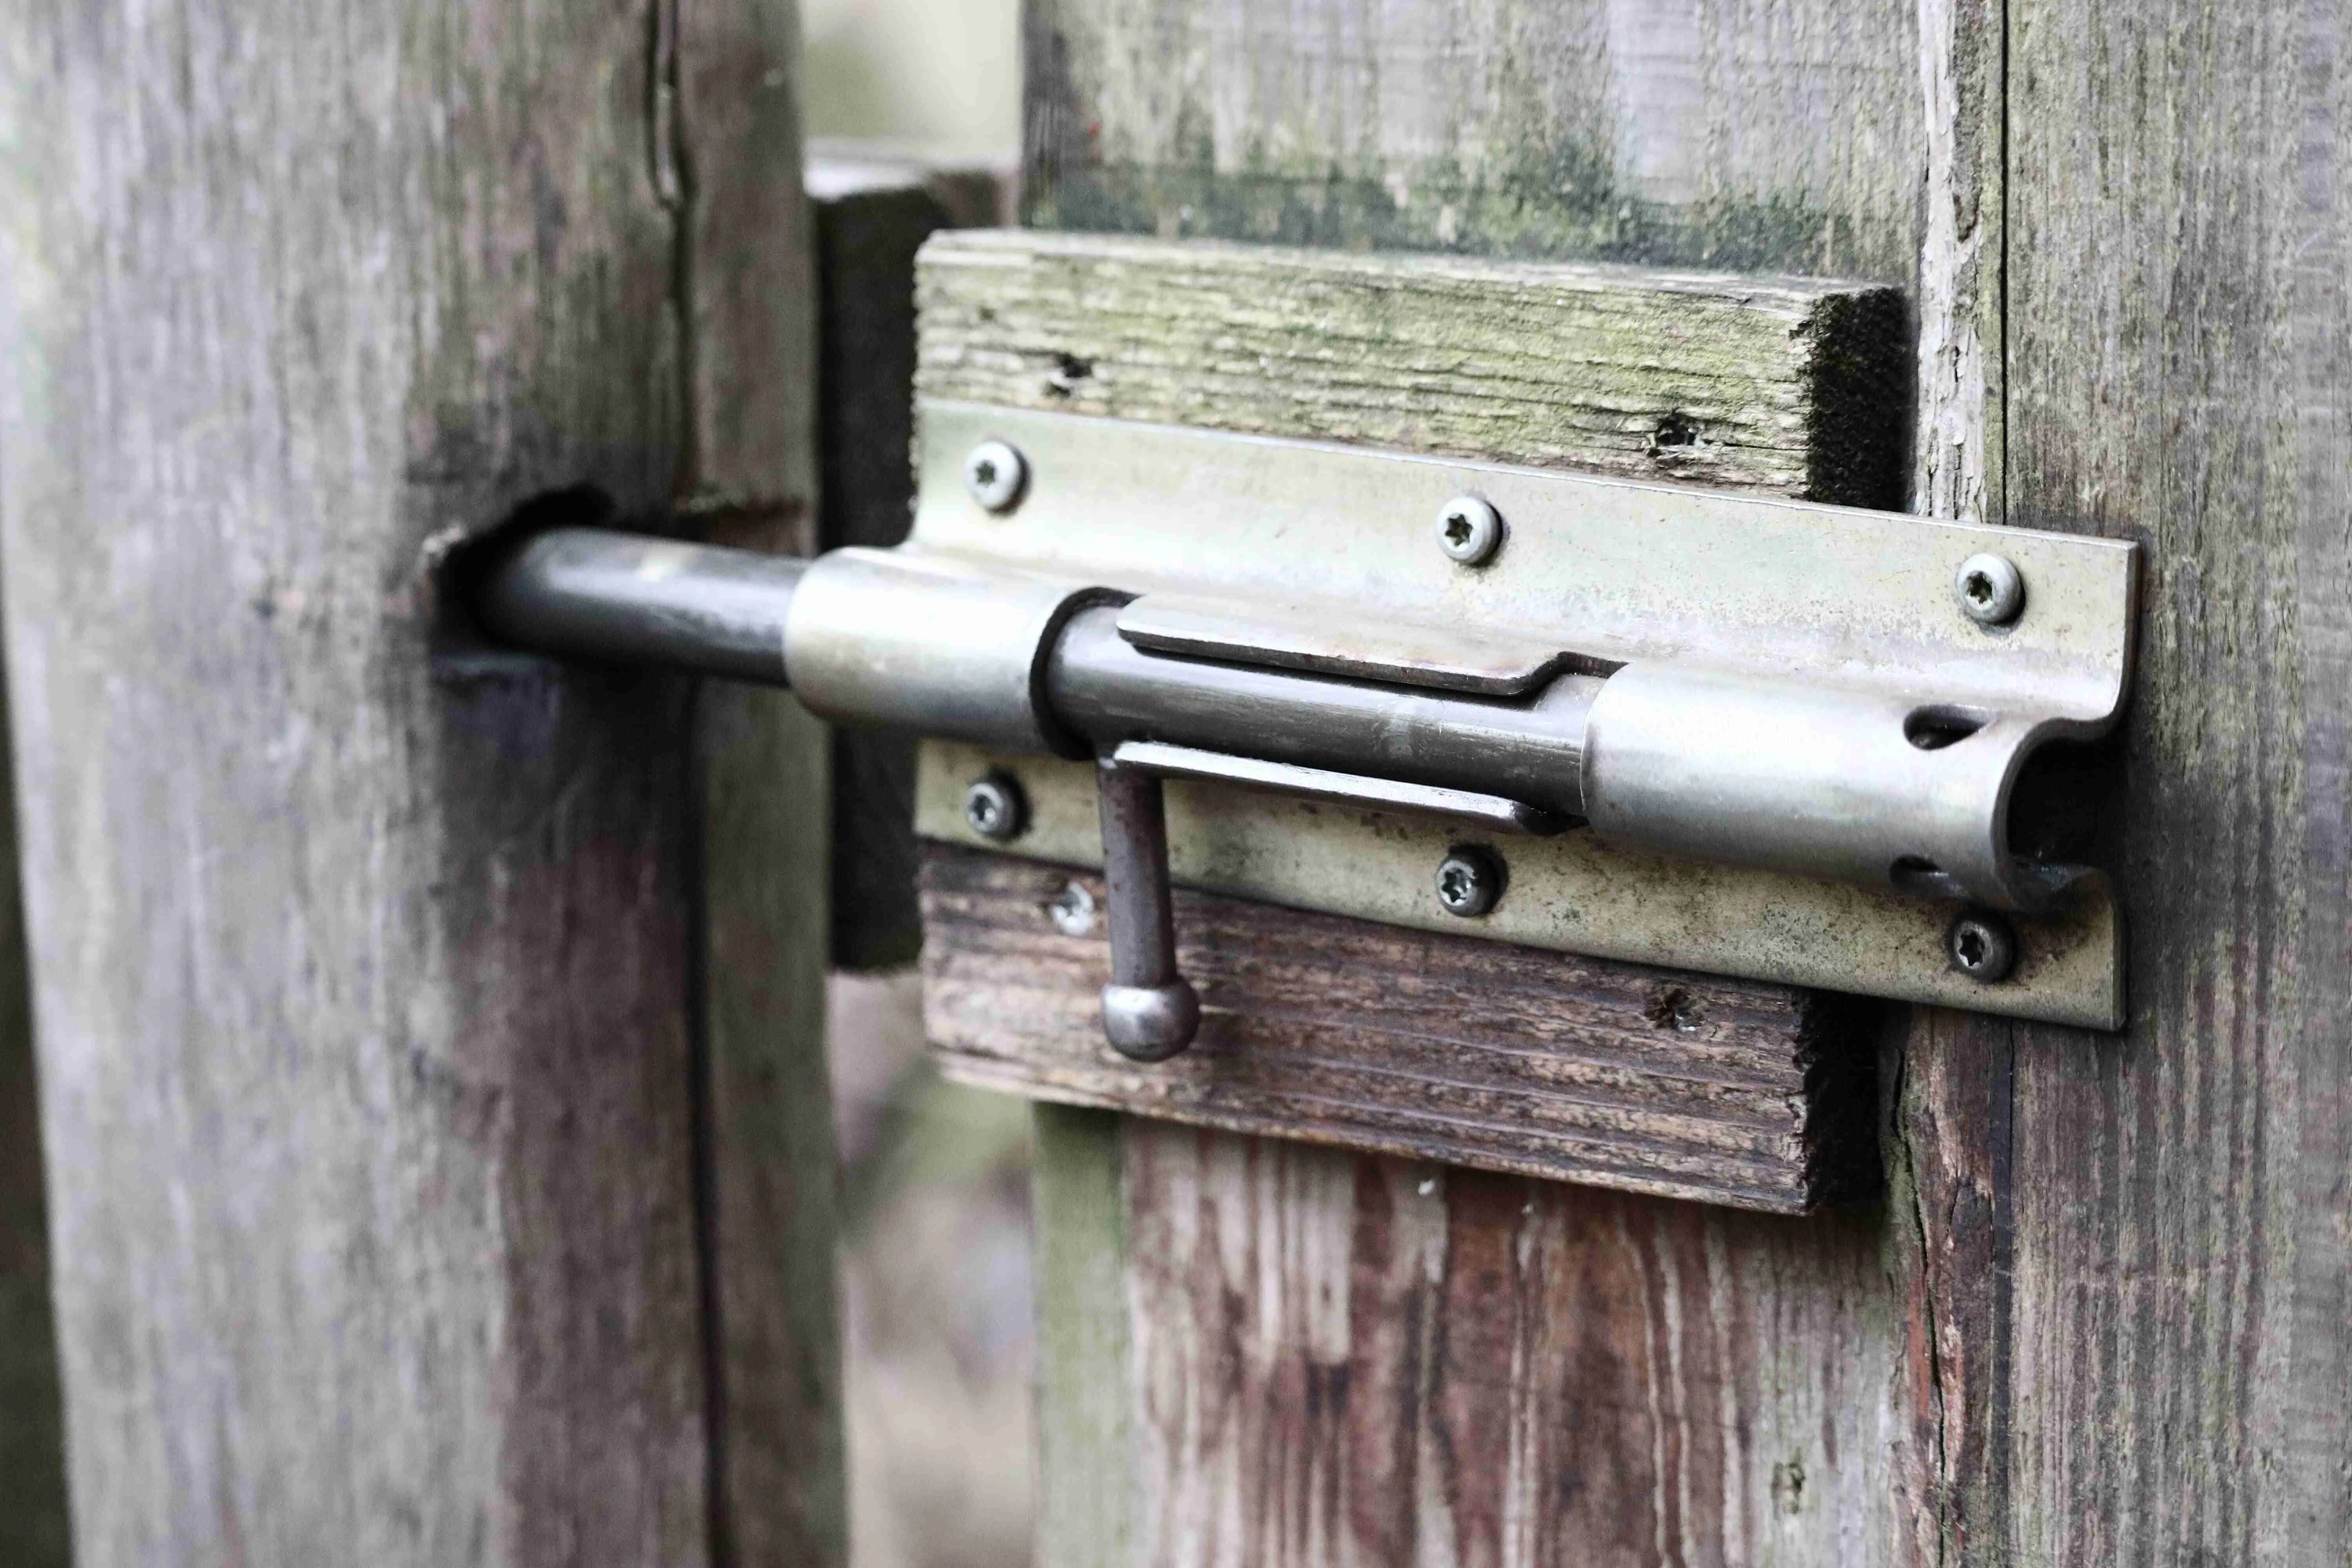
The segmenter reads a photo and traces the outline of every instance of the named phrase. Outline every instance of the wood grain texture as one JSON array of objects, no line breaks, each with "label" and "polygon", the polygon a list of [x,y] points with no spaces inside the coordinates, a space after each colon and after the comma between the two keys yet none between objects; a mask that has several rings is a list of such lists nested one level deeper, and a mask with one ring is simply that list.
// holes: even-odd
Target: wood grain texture
[{"label": "wood grain texture", "polygon": [[[695,343],[747,310],[719,237],[788,215],[791,174],[729,195],[719,147],[768,112],[730,100],[785,63],[774,13],[635,5],[257,6],[194,1],[170,7],[30,4],[0,19],[0,514],[78,1561],[700,1563],[729,1538],[750,1444],[710,1440],[742,1364],[738,1208],[697,1205],[731,1136],[697,1117],[698,930],[690,700],[683,684],[440,648],[420,555],[433,535],[488,525],[538,493],[586,481],[635,513],[687,498],[760,515],[793,492],[729,456],[787,438],[773,407],[718,413],[717,392],[783,373],[788,321],[748,322],[716,353]],[[739,1060],[723,1022],[702,1043],[720,1066]],[[790,1480],[820,1490],[820,1460]]]},{"label": "wood grain texture", "polygon": [[[1549,1402],[1517,1337],[1478,1332],[1497,1313],[1465,1313],[1445,1426],[1405,1421],[1389,1446],[1350,1445],[1313,1418],[1338,1387],[1368,1410],[1435,1365],[1434,1284],[1387,1318],[1355,1311],[1358,1284],[1408,1267],[1372,1243],[1397,1179],[1384,1162],[1129,1121],[1120,1136],[1131,1209],[1094,1238],[1138,1281],[1173,1244],[1145,1219],[1193,1235],[1184,1290],[1130,1289],[1131,1341],[1205,1346],[1195,1375],[1221,1392],[1247,1339],[1205,1337],[1241,1303],[1349,1303],[1314,1320],[1329,1353],[1215,1409],[1227,1426],[1045,1478],[1051,1492],[1126,1488],[1151,1510],[1181,1493],[1193,1531],[1156,1561],[1205,1562],[1953,1563],[2000,1556],[2006,1423],[2008,1030],[1920,1011],[1885,1044],[1889,1201],[1881,1214],[1829,1229],[1501,1178],[1446,1174],[1443,1246],[1424,1228],[1403,1254],[1425,1279],[1574,1339],[1594,1405]],[[1423,3],[1223,8],[1194,0],[1030,0],[1026,214],[1041,226],[1263,240],[1843,275],[1909,286],[1916,316],[1911,505],[1945,515],[1998,517],[2001,504],[2002,8],[1997,0],[1679,0],[1661,5]],[[1657,1269],[1639,1288],[1578,1296],[1525,1229],[1662,1238],[1656,1257],[1741,1258],[1728,1315],[1702,1272]],[[1442,1477],[1505,1474],[1528,1452],[1545,1453],[1572,1508],[1522,1489],[1486,1512],[1457,1507]],[[1680,1352],[1667,1326],[1706,1323],[1716,1336],[1706,1357]],[[1151,1173],[1175,1161],[1203,1173],[1190,1203]],[[1048,1563],[1141,1562],[1052,1541]],[[1365,1499],[1370,1531],[1332,1513],[1336,1495]],[[1129,1370],[1137,1420],[1155,1410],[1140,1364]],[[1235,1457],[1282,1455],[1271,1482]],[[1117,1373],[1097,1364],[1063,1372],[1065,1384]]]},{"label": "wood grain texture", "polygon": [[1837,280],[1669,273],[1639,268],[1326,253],[1293,248],[991,231],[940,236],[925,247],[919,279],[923,331],[918,389],[927,396],[1310,437],[1882,507],[1901,503],[1911,377],[1903,299],[1895,289]]},{"label": "wood grain texture", "polygon": [[[837,1298],[835,1169],[824,1045],[829,780],[827,732],[784,694],[709,681],[696,692],[689,795],[695,890],[696,1172],[710,1470],[710,1551],[722,1563],[788,1562],[825,1568],[846,1561],[848,1531]],[[817,276],[814,226],[802,185],[798,9],[787,0],[654,0],[653,175],[673,228],[687,432],[674,503],[715,543],[803,554],[817,545]]]},{"label": "wood grain texture", "polygon": [[[1109,973],[1101,876],[936,845],[924,851],[925,1022],[942,1072],[969,1085],[1205,1125],[1779,1213],[1867,1199],[1877,1192],[1874,1008],[1815,993],[1574,958],[1461,936],[1438,936],[1181,890],[1175,900],[1181,964],[1207,1009],[1201,1039],[1174,1061],[1140,1068],[1103,1043],[1096,996]],[[1054,911],[1075,900],[1084,920]]]},{"label": "wood grain texture", "polygon": [[1032,0],[1025,11],[1025,211],[1035,226],[1240,238],[1333,247],[1409,248],[1910,279],[1926,132],[1915,0],[1679,0],[1634,5],[1604,0],[1314,0],[1285,6],[1227,5],[1210,0]]},{"label": "wood grain texture", "polygon": [[2012,0],[2010,494],[2015,521],[2138,537],[2147,553],[2138,684],[2124,742],[2130,789],[2120,828],[2134,942],[2132,1026],[2120,1040],[2023,1030],[2016,1052],[2014,1479],[2016,1553],[2023,1560],[2342,1564],[2352,1530],[2352,79],[2344,6],[2327,0],[2228,5]]},{"label": "wood grain texture", "polygon": [[[1906,1371],[1892,1479],[1906,1504],[1889,1560],[1921,1564],[1992,1563],[2010,1561],[2011,1291],[2013,1274],[2012,1099],[2017,1032],[1998,1019],[1916,1006],[1888,1070],[1895,1097],[1886,1141],[1895,1278],[1903,1292]],[[1915,311],[1918,380],[1911,509],[1935,517],[2007,522],[2004,413],[2008,18],[2007,0],[1925,0],[1916,12],[1926,149]]]}]

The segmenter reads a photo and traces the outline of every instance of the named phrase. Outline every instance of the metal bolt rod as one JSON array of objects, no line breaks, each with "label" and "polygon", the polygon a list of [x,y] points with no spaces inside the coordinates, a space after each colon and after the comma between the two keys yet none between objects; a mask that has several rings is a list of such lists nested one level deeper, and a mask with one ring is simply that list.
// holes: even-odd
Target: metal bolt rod
[{"label": "metal bolt rod", "polygon": [[1196,994],[1177,970],[1162,785],[1158,776],[1103,760],[1097,770],[1113,980],[1102,992],[1102,1016],[1107,1037],[1120,1053],[1139,1061],[1161,1061],[1187,1048],[1197,1032],[1201,1010]]},{"label": "metal bolt rod", "polygon": [[488,570],[476,587],[471,608],[486,631],[505,643],[539,651],[606,663],[648,665],[775,686],[786,685],[783,627],[806,561],[600,529],[568,528],[538,534]]}]

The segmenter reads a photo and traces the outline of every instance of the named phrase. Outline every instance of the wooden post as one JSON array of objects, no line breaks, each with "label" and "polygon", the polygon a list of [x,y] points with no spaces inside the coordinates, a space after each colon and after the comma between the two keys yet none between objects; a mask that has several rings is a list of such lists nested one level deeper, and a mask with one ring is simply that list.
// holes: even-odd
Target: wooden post
[{"label": "wooden post", "polygon": [[[2002,1194],[1990,1190],[2005,1115],[2008,1032],[1920,1010],[1886,1041],[1888,1202],[1863,1216],[1789,1221],[1065,1111],[1040,1113],[1045,1563],[1069,1565],[1232,1560],[1707,1563],[1948,1562],[1996,1551]],[[1031,0],[1026,11],[1028,221],[1046,226],[1863,278],[1911,289],[1919,330],[1915,504],[1956,516],[1998,516],[2000,17],[1972,0],[1778,0],[1754,6],[1501,4],[1470,20],[1443,4],[1347,4],[1312,19],[1182,1]],[[1296,416],[1344,439],[1345,401]]]},{"label": "wooden post", "polygon": [[803,542],[813,486],[807,259],[797,184],[793,13],[782,0],[695,5],[73,5],[38,0],[0,24],[0,519],[78,1562],[833,1562],[842,1538],[831,1359],[829,1141],[814,1035],[823,946],[822,752],[780,712],[694,697],[685,683],[486,653],[433,600],[431,547],[582,484],[635,516],[684,508],[730,541]]},{"label": "wooden post", "polygon": [[[2132,1023],[2119,1038],[1916,1010],[1887,1054],[1889,1204],[1844,1231],[1491,1182],[1055,1111],[1041,1125],[1049,1563],[1446,1558],[1484,1562],[2340,1563],[2352,1521],[2352,289],[2346,16],[2336,0],[2128,5],[2102,0],[1780,0],[1744,6],[1553,5],[1334,6],[1304,22],[1186,1],[1031,0],[1028,213],[1044,225],[1860,274],[1913,289],[1919,371],[1913,505],[1945,515],[2140,538],[2147,610],[2115,845],[2131,929]],[[1124,1303],[1116,1331],[1071,1318]]]},{"label": "wooden post", "polygon": [[2017,1030],[2012,1155],[2004,1173],[2014,1232],[2012,1501],[2020,1561],[2341,1563],[2352,1537],[2352,21],[2336,0],[2278,0],[2228,7],[2011,0],[2009,486],[2013,521],[2140,538],[2147,551],[2139,677],[2128,731],[2120,856],[2131,886],[2133,1025],[2121,1040]]}]

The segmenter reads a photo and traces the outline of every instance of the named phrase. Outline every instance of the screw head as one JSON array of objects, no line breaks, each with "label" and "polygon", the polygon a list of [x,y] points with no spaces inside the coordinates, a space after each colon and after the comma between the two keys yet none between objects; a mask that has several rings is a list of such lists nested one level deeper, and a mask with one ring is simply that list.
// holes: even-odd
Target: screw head
[{"label": "screw head", "polygon": [[1027,826],[1027,802],[1018,782],[1005,773],[991,773],[969,784],[964,798],[964,816],[967,824],[977,835],[995,842],[1008,842],[1017,837]]},{"label": "screw head", "polygon": [[992,438],[978,444],[966,458],[962,473],[968,491],[982,508],[996,514],[1010,510],[1022,498],[1028,476],[1027,464],[1021,453],[1006,442]]},{"label": "screw head", "polygon": [[1963,561],[1954,578],[1954,595],[1958,606],[1969,618],[1981,626],[1995,626],[2011,624],[2021,614],[2025,602],[2025,585],[2018,567],[2005,556],[1980,552]]},{"label": "screw head", "polygon": [[1439,901],[1450,914],[1467,919],[1482,917],[1494,910],[1503,891],[1504,868],[1490,852],[1474,846],[1462,846],[1450,850],[1436,871],[1435,887]]},{"label": "screw head", "polygon": [[1436,521],[1436,536],[1441,548],[1452,560],[1465,565],[1480,565],[1490,560],[1501,544],[1503,529],[1501,516],[1491,503],[1477,496],[1456,496],[1441,509]]},{"label": "screw head", "polygon": [[2015,968],[2019,949],[2014,929],[2007,920],[1992,912],[1971,910],[1956,917],[1947,931],[1946,943],[1951,968],[1980,984],[1992,984],[2007,979]]},{"label": "screw head", "polygon": [[1047,912],[1052,922],[1061,933],[1073,937],[1085,937],[1092,934],[1096,928],[1097,904],[1090,890],[1085,885],[1074,880],[1067,882],[1047,906]]}]

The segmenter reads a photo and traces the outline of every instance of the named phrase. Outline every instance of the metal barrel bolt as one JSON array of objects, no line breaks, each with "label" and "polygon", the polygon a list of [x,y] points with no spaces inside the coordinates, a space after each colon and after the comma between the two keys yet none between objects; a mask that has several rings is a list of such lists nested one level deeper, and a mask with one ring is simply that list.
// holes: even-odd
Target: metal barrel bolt
[{"label": "metal barrel bolt", "polygon": [[[2090,869],[2011,853],[2011,785],[2037,747],[2110,729],[2128,680],[2131,546],[2052,537],[1992,553],[1993,530],[1958,530],[1951,557],[1895,565],[1858,514],[1772,504],[1769,524],[1843,561],[1874,611],[1806,597],[1810,582],[1762,546],[1694,583],[1645,563],[1656,531],[1719,542],[1731,500],[1642,500],[1639,530],[1621,518],[1626,496],[1574,478],[1465,467],[1412,531],[1412,603],[1282,598],[1314,564],[1294,540],[1252,539],[1274,564],[1245,583],[1189,582],[1174,541],[1199,497],[1163,494],[1169,472],[1211,472],[1243,502],[1352,540],[1373,479],[1427,485],[1419,463],[1203,435],[949,409],[930,447],[917,537],[896,550],[840,548],[807,563],[575,527],[514,542],[470,593],[481,627],[514,646],[788,685],[819,719],[899,729],[988,755],[961,797],[961,828],[983,843],[1070,854],[1055,773],[1023,767],[1037,812],[1003,757],[1095,759],[1107,895],[1097,910],[1074,882],[1048,912],[1066,935],[1108,928],[1111,972],[1099,1003],[1108,1042],[1132,1061],[1161,1062],[1195,1040],[1202,1004],[1178,970],[1163,789],[1169,777],[1450,824],[1450,833],[1535,839],[1580,827],[1605,847],[1885,889],[1948,903],[1950,913],[1885,917],[1905,956],[1879,994],[1947,998],[1963,975],[1990,1009],[2039,1016],[2053,947],[2014,920],[2054,914],[2092,884]],[[1454,841],[1418,893],[1475,931],[1510,896],[1549,900],[1570,868],[1548,853]],[[1812,669],[1824,640],[1874,649],[1870,670]],[[2065,1016],[2109,1017],[2117,1003],[2084,991]],[[1321,846],[1326,814],[1308,813],[1287,828]],[[1154,480],[1123,479],[1139,451]]]}]

